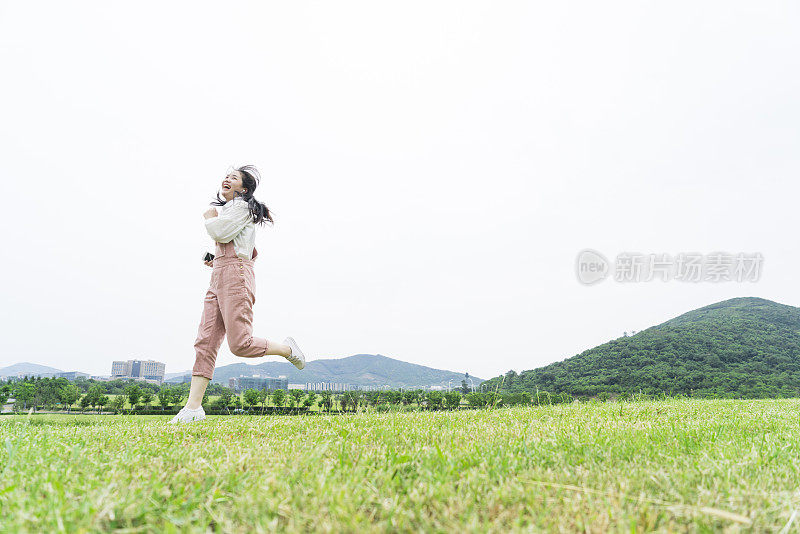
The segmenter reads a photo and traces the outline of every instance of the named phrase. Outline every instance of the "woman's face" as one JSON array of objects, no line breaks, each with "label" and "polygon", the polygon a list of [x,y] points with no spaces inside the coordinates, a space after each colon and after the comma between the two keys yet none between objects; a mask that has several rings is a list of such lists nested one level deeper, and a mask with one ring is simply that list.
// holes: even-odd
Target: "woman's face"
[{"label": "woman's face", "polygon": [[222,182],[221,186],[222,196],[228,201],[233,200],[235,191],[244,192],[247,190],[243,187],[242,180],[242,176],[240,172],[236,170],[231,170]]}]

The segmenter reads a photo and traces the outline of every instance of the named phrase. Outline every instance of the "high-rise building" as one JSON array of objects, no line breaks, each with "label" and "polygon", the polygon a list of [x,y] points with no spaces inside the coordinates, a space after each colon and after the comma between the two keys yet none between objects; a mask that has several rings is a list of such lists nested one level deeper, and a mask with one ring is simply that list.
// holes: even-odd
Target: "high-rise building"
[{"label": "high-rise building", "polygon": [[131,360],[126,361],[113,361],[112,364],[111,376],[112,378],[124,376],[131,376]]},{"label": "high-rise building", "polygon": [[112,361],[111,379],[143,379],[149,381],[156,381],[159,383],[163,382],[165,371],[165,363],[159,362],[152,360],[129,360],[125,361]]}]

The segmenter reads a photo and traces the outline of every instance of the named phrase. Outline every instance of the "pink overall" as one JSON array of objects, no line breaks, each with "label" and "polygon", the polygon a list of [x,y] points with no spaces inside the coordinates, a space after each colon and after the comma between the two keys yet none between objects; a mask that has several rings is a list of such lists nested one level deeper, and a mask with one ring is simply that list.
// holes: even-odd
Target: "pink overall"
[{"label": "pink overall", "polygon": [[196,360],[191,375],[197,375],[212,379],[218,350],[226,333],[229,348],[234,355],[242,357],[251,357],[264,356],[267,349],[267,339],[252,336],[253,306],[255,302],[255,280],[253,267],[257,252],[254,248],[253,259],[242,259],[235,254],[234,242],[216,243],[216,250],[211,275],[210,285],[205,297],[203,311],[197,337],[195,341]]}]

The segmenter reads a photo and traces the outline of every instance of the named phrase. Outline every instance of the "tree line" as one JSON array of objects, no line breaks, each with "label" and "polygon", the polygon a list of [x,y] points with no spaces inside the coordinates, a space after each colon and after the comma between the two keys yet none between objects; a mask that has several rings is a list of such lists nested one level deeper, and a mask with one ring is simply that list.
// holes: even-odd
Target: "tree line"
[{"label": "tree line", "polygon": [[[316,409],[323,411],[352,411],[368,407],[381,411],[397,409],[421,409],[436,410],[531,404],[554,404],[572,402],[572,396],[564,394],[553,395],[543,392],[535,397],[524,393],[470,392],[465,394],[460,388],[450,391],[402,390],[323,392],[309,392],[295,389],[289,390],[247,389],[239,394],[220,384],[209,384],[202,402],[205,409],[220,412],[238,413],[244,411],[251,413],[269,408]],[[82,412],[111,410],[117,413],[124,411],[153,413],[174,411],[188,396],[189,384],[163,385],[117,380],[105,382],[82,379],[72,382],[64,378],[36,377],[25,377],[19,380],[0,381],[0,404],[5,404],[9,398],[15,398],[14,411],[29,409],[72,412],[75,406]]]}]

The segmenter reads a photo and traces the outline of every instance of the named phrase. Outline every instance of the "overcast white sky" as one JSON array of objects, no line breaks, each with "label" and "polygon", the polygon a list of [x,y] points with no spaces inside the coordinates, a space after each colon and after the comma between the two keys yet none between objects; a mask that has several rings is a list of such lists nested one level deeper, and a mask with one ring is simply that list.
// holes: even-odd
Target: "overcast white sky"
[{"label": "overcast white sky", "polygon": [[[446,2],[28,2],[0,1],[0,174],[4,188],[0,367],[24,361],[107,376],[113,359],[150,358],[166,362],[167,373],[192,369],[194,341],[211,272],[199,259],[209,240],[202,217],[229,165],[255,164],[264,178],[254,195],[274,210],[275,227],[260,227],[257,236],[255,334],[278,341],[291,334],[312,360],[370,352],[483,377],[538,367],[713,302],[737,296],[759,296],[800,307],[797,197],[800,172],[800,7],[794,2],[465,2]],[[765,257],[761,277],[756,283],[605,282],[582,286],[575,276],[575,256],[586,247],[603,253],[760,252]],[[216,365],[264,360],[233,357],[224,341]]]}]

